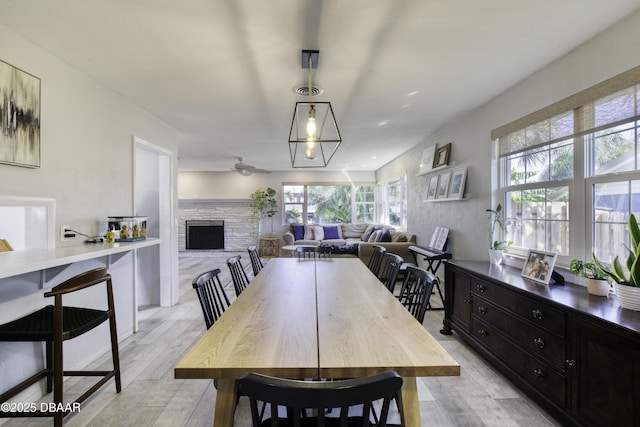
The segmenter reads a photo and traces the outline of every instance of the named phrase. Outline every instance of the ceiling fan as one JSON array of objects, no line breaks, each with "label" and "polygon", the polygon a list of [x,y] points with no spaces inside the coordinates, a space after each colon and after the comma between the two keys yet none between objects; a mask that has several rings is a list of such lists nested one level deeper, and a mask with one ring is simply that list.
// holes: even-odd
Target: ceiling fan
[{"label": "ceiling fan", "polygon": [[238,163],[235,164],[235,168],[241,175],[245,176],[249,176],[255,173],[262,173],[266,174],[271,173],[271,171],[257,168],[251,165],[244,163],[244,158],[238,157]]}]

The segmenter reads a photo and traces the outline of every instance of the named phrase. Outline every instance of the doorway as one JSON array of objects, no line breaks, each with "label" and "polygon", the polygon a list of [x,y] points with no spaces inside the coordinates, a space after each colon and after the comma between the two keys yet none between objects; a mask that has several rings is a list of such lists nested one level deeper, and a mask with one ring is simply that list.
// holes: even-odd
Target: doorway
[{"label": "doorway", "polygon": [[172,163],[173,153],[163,148],[134,136],[134,186],[133,197],[134,215],[147,217],[147,235],[160,237],[160,244],[137,251],[137,266],[145,265],[145,268],[137,268],[136,308],[151,305],[172,306],[178,302],[178,285],[177,244],[172,225],[174,214],[174,178]]}]

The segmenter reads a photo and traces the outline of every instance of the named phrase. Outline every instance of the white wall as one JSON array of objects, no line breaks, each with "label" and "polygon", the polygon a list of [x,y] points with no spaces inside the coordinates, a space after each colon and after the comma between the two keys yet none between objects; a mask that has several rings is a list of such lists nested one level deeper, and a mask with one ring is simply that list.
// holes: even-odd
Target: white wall
[{"label": "white wall", "polygon": [[[397,174],[398,170],[407,170],[409,194],[408,207],[408,230],[417,235],[419,244],[427,244],[435,226],[444,226],[450,228],[450,246],[456,259],[487,260],[488,218],[485,210],[492,207],[492,144],[489,131],[639,65],[640,59],[640,12],[636,12],[563,57],[543,68],[486,104],[453,121],[427,137],[421,145],[401,156],[377,171],[377,180]],[[456,167],[467,166],[468,170],[466,191],[471,198],[467,201],[425,203],[428,176],[416,176],[419,160],[423,149],[433,144],[443,145],[453,141],[450,161],[456,162]]]},{"label": "white wall", "polygon": [[[38,170],[0,164],[0,195],[56,199],[56,231],[62,223],[87,234],[97,234],[97,222],[113,215],[130,215],[134,213],[133,200],[133,134],[174,153],[173,165],[177,164],[177,130],[48,53],[11,32],[5,26],[0,26],[0,59],[41,79],[41,166]],[[34,367],[42,365],[41,346],[22,344],[0,343],[0,392],[22,380]],[[114,288],[120,338],[132,332],[133,279],[134,275],[133,257],[129,254],[118,259],[110,264],[110,272],[114,278]],[[32,293],[12,301],[0,301],[0,322],[9,321],[4,315],[17,315],[29,312],[45,303],[41,290],[31,288],[39,279],[39,274],[0,280],[0,295],[7,295],[4,291],[11,281],[24,284]],[[100,354],[109,347],[108,334],[97,332],[98,338],[84,338],[76,344],[72,341],[65,364],[78,367]],[[56,276],[47,286],[53,286],[72,275],[98,264],[103,265],[102,261],[93,261],[71,266]],[[64,243],[56,242],[56,246],[83,244],[81,239]],[[98,296],[85,298],[90,305],[97,302]],[[174,255],[177,261],[177,246]]]},{"label": "white wall", "polygon": [[96,233],[96,221],[111,215],[131,215],[133,211],[132,200],[132,136],[135,135],[177,153],[177,131],[165,123],[46,52],[19,37],[0,25],[0,59],[41,79],[41,169],[29,169],[0,164],[0,195],[56,198],[57,224],[69,224],[88,234]]}]

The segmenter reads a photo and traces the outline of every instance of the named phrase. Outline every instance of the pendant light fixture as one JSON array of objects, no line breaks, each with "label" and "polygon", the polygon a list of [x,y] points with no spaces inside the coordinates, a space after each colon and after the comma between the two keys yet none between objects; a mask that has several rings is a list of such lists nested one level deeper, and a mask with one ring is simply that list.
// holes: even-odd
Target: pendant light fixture
[{"label": "pendant light fixture", "polygon": [[319,50],[302,50],[302,69],[309,69],[308,78],[308,102],[296,102],[289,137],[289,145],[292,167],[297,168],[303,168],[326,167],[340,144],[342,140],[340,134],[330,102],[313,102],[312,70],[318,66]]}]

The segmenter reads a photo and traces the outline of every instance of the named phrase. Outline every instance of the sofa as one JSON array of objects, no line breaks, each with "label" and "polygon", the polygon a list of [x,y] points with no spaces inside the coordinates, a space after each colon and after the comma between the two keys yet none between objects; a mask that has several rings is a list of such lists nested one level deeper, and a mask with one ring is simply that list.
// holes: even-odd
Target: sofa
[{"label": "sofa", "polygon": [[401,256],[406,262],[415,263],[414,257],[407,248],[416,244],[416,235],[399,231],[388,225],[379,225],[363,223],[345,223],[341,224],[307,225],[301,224],[290,224],[290,230],[283,235],[284,245],[294,245],[331,246],[336,248],[336,253],[352,253],[360,258],[367,265],[372,255],[374,245],[383,246],[387,251]]}]

